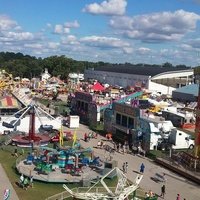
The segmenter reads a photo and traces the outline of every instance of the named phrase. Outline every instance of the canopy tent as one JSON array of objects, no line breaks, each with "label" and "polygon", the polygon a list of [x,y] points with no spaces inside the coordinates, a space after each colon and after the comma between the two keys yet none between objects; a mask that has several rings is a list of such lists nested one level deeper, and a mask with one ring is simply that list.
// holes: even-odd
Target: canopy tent
[{"label": "canopy tent", "polygon": [[98,82],[96,82],[92,87],[91,89],[95,91],[102,91],[106,89]]},{"label": "canopy tent", "polygon": [[0,108],[19,108],[20,106],[20,105],[16,98],[15,98],[11,96],[6,96],[1,99],[0,100]]}]

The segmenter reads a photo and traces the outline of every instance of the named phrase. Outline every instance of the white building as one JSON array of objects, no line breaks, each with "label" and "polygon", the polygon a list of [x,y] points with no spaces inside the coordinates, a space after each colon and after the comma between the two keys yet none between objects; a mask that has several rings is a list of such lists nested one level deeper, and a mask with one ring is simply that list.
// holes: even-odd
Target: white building
[{"label": "white building", "polygon": [[51,76],[49,73],[47,68],[45,68],[45,72],[41,74],[41,80],[46,82]]},{"label": "white building", "polygon": [[180,87],[180,86],[187,85],[193,82],[193,73],[194,75],[193,69],[189,68],[161,67],[156,66],[156,67],[140,65],[142,66],[134,66],[112,65],[114,66],[99,67],[90,69],[86,69],[84,73],[85,80],[91,79],[95,79],[102,83],[107,83],[111,85],[117,85],[122,87],[133,86],[137,85],[138,86],[142,86],[151,91],[160,92],[163,94],[170,94],[171,96],[173,90]]},{"label": "white building", "polygon": [[69,75],[68,76],[71,81],[71,82],[76,83],[80,82],[78,81],[83,81],[84,79],[84,74],[76,73],[69,73]]}]

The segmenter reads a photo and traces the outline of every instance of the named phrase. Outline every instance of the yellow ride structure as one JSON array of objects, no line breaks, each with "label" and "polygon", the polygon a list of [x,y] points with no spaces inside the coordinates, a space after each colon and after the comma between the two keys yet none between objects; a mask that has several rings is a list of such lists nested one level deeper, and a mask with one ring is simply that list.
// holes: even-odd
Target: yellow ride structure
[{"label": "yellow ride structure", "polygon": [[1,69],[0,72],[0,94],[3,95],[5,91],[6,92],[8,93],[11,92],[13,90],[14,82],[13,83],[13,78],[12,74],[9,73],[4,70]]}]

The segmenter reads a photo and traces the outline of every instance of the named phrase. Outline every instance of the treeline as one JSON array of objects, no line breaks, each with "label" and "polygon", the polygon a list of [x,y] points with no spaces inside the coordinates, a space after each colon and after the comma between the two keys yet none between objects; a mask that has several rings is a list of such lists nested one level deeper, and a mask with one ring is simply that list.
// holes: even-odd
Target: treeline
[{"label": "treeline", "polygon": [[64,56],[52,56],[45,58],[37,58],[32,56],[26,55],[21,54],[23,53],[0,52],[0,69],[4,69],[5,70],[9,73],[13,73],[13,77],[24,77],[28,78],[39,77],[44,70],[46,68],[47,68],[50,74],[54,76],[59,76],[60,74],[61,79],[65,79],[69,76],[68,75],[70,72],[83,73],[85,68],[95,67],[96,64],[91,62],[83,61],[77,61],[70,58],[68,58]]},{"label": "treeline", "polygon": [[[33,56],[27,55],[21,54],[23,53],[4,52],[0,52],[0,69],[4,69],[5,70],[9,73],[13,74],[13,77],[24,77],[28,78],[39,77],[44,70],[46,68],[47,68],[50,74],[54,76],[59,76],[59,74],[62,80],[67,79],[69,73],[75,72],[76,73],[84,73],[84,70],[88,68],[94,68],[98,67],[99,68],[102,66],[114,66],[119,65],[127,66],[125,65],[132,66],[140,66],[145,64],[140,64],[135,65],[130,63],[119,64],[113,63],[99,62],[77,61],[67,57],[63,55],[61,56],[52,56],[45,58],[37,58]],[[174,66],[172,64],[168,63],[164,63],[161,67],[171,67],[184,68],[188,68],[188,67],[184,65],[180,65]],[[144,65],[147,66],[151,66],[160,67],[160,65],[150,65],[146,64]]]}]

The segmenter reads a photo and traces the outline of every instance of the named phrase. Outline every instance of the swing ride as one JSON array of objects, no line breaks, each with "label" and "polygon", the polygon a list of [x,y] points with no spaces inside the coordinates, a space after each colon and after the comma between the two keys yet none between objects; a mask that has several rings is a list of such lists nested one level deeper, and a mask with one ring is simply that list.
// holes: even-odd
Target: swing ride
[{"label": "swing ride", "polygon": [[3,117],[2,120],[2,126],[7,128],[10,132],[16,133],[17,134],[12,134],[12,143],[18,146],[25,147],[32,147],[30,146],[37,145],[44,146],[48,144],[50,140],[50,136],[48,135],[48,131],[52,131],[54,129],[60,129],[61,125],[61,119],[58,119],[53,117],[48,113],[42,109],[37,105],[35,103],[31,103],[31,104],[22,109],[14,114],[14,115],[3,120]]}]

